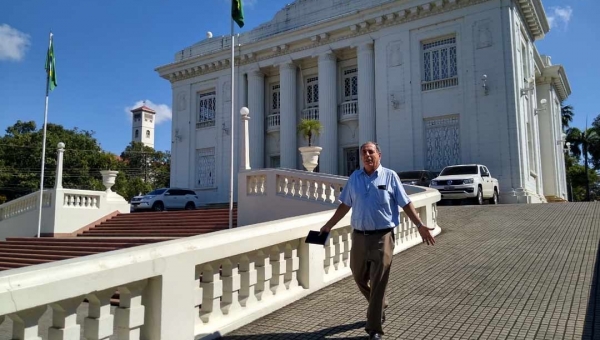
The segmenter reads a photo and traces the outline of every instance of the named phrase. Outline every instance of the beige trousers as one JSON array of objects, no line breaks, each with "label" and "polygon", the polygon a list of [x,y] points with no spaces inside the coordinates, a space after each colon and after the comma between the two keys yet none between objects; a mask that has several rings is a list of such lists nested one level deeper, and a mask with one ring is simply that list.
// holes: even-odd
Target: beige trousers
[{"label": "beige trousers", "polygon": [[391,232],[366,235],[357,232],[353,232],[352,237],[352,245],[350,259],[350,267],[355,281],[362,294],[364,295],[368,302],[367,320],[366,329],[367,333],[374,332],[383,334],[382,323],[382,316],[384,308],[387,308],[388,303],[385,294],[389,276],[395,244],[392,230]]}]

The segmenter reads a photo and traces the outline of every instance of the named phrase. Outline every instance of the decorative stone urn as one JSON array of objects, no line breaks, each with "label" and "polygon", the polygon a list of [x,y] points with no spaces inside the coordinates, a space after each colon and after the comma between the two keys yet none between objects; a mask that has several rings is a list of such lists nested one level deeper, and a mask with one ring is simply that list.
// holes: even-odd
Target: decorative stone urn
[{"label": "decorative stone urn", "polygon": [[116,178],[119,171],[107,170],[102,170],[100,172],[103,178],[103,184],[106,188],[106,192],[110,193],[111,192],[112,192],[111,188],[115,183]]},{"label": "decorative stone urn", "polygon": [[312,172],[317,167],[318,163],[319,156],[322,149],[322,147],[314,146],[307,146],[303,147],[300,147],[299,150],[301,152],[303,163],[303,165],[307,171]]}]

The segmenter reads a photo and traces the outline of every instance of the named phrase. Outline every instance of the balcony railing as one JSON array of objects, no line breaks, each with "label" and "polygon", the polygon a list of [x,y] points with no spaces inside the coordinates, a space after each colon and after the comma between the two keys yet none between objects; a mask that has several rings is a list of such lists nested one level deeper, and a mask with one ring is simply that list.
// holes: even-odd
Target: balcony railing
[{"label": "balcony railing", "polygon": [[342,121],[354,120],[358,119],[358,103],[357,99],[352,101],[348,101],[343,103],[339,106],[339,120]]},{"label": "balcony railing", "polygon": [[266,131],[268,132],[272,132],[279,131],[280,129],[280,114],[278,113],[276,114],[272,114],[267,116],[266,119]]},{"label": "balcony railing", "polygon": [[314,108],[310,108],[302,110],[302,119],[313,120],[319,120],[319,108],[317,107],[312,107]]},{"label": "balcony railing", "polygon": [[[208,338],[227,333],[350,275],[349,256],[352,245],[352,231],[349,214],[338,223],[325,247],[303,242],[309,230],[317,230],[332,216],[340,190],[345,184],[346,177],[308,173],[303,171],[267,169],[240,173],[238,191],[240,226],[253,218],[265,218],[275,212],[281,220],[265,220],[261,223],[238,228],[78,258],[5,271],[0,274],[0,324],[6,317],[13,320],[13,327],[7,334],[9,339],[36,339],[41,316],[50,308],[52,314],[51,339],[79,339],[82,331],[86,339],[128,339],[134,337],[148,339],[181,339]],[[436,235],[441,231],[436,222],[436,203],[441,198],[438,190],[406,186],[407,191],[421,219],[436,229],[432,232]],[[396,253],[423,242],[413,225],[404,214],[394,231]],[[81,323],[76,323],[78,306],[88,305],[89,312]],[[118,290],[120,305],[111,313],[111,298]],[[272,210],[274,201],[278,209]]]}]

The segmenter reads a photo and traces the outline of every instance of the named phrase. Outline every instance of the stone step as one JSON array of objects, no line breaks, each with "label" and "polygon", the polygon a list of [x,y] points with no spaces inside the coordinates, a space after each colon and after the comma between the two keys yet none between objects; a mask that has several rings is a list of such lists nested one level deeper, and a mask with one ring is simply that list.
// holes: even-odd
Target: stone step
[{"label": "stone step", "polygon": [[0,249],[0,252],[12,254],[26,254],[39,255],[46,256],[44,255],[53,256],[64,256],[70,258],[91,255],[99,253],[99,251],[81,251],[59,250],[52,250],[32,249],[28,249],[16,250],[12,249],[8,253],[6,249]]},{"label": "stone step", "polygon": [[[95,227],[120,226],[150,225],[160,226],[164,226],[196,224],[196,225],[203,224],[229,224],[229,220],[225,218],[218,218],[212,219],[193,219],[179,220],[157,221],[150,220],[130,221],[115,221],[105,222],[98,225]],[[233,219],[233,225],[237,224],[237,220]]]},{"label": "stone step", "polygon": [[139,225],[128,225],[116,226],[112,225],[108,226],[100,226],[83,232],[97,231],[100,230],[102,231],[119,230],[162,230],[187,229],[219,229],[228,228],[228,223],[219,223],[217,224],[193,224],[171,225],[147,225],[143,224]]},{"label": "stone step", "polygon": [[[34,251],[38,250],[59,251],[65,249],[64,245],[56,246],[45,246],[33,244],[22,244],[16,244],[12,245],[9,243],[0,243],[0,251],[3,250],[7,251],[10,250],[30,250]],[[135,246],[135,244],[127,245],[122,247],[108,246],[99,246],[96,244],[83,246],[79,244],[75,245],[70,245],[68,249],[72,251],[102,252],[120,249]]]},{"label": "stone step", "polygon": [[[119,218],[132,219],[141,218],[145,218],[149,217],[154,218],[158,217],[163,218],[179,216],[197,216],[218,215],[229,216],[229,210],[219,209],[198,209],[196,210],[168,211],[154,212],[156,211],[142,212],[136,212],[123,214],[119,214],[112,219]],[[237,215],[237,209],[233,209],[233,216]]]},{"label": "stone step", "polygon": [[82,239],[78,237],[62,238],[7,238],[6,242],[13,244],[29,244],[60,245],[64,245],[68,244],[69,246],[75,243],[89,244],[94,243],[109,244],[144,244],[165,241],[173,238],[125,238],[119,239],[115,238],[111,239],[97,238],[99,239]]},{"label": "stone step", "polygon": [[48,262],[52,262],[55,260],[36,258],[25,258],[17,257],[13,256],[0,256],[0,262],[10,263],[21,264],[26,264],[30,265],[48,263]]},{"label": "stone step", "polygon": [[[213,232],[219,230],[208,230],[205,232],[164,232],[160,235],[164,236],[175,237],[181,238],[182,237],[187,237]],[[83,234],[79,237],[86,237],[90,236],[95,237],[101,236],[102,237],[113,237],[116,235],[112,233],[106,233],[96,232],[98,233],[87,234]],[[117,234],[120,236],[156,236],[152,233],[130,233],[125,232]]]},{"label": "stone step", "polygon": [[5,268],[7,268],[4,270],[8,270],[23,267],[28,266],[27,264],[19,263],[5,262],[1,260],[0,261],[0,267]]}]

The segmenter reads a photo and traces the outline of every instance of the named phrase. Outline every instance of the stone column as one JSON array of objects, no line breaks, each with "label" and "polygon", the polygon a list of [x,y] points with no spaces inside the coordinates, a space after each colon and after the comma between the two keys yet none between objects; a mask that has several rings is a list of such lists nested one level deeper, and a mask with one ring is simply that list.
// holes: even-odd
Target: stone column
[{"label": "stone column", "polygon": [[63,188],[62,184],[63,174],[63,158],[65,145],[63,142],[59,142],[57,146],[58,148],[57,165],[56,172],[56,176],[55,189],[61,189]]},{"label": "stone column", "polygon": [[291,62],[280,64],[280,94],[281,98],[280,119],[280,160],[282,168],[296,169],[297,157],[299,152],[297,148],[297,135],[296,131],[297,121],[296,96],[296,66]]},{"label": "stone column", "polygon": [[358,66],[358,104],[359,126],[359,146],[368,141],[376,141],[375,114],[375,75],[374,52],[374,43],[370,41],[362,44],[358,46],[357,60]]},{"label": "stone column", "polygon": [[240,158],[241,156],[240,165],[240,170],[251,170],[250,162],[251,162],[250,156],[249,129],[248,122],[250,119],[249,115],[249,111],[247,108],[243,107],[240,112],[241,114],[241,120],[242,122],[240,130]]},{"label": "stone column", "polygon": [[264,113],[265,109],[264,96],[264,74],[258,69],[248,72],[248,107],[253,116],[249,125],[249,137],[251,141],[252,147],[250,154],[250,167],[253,169],[257,169],[264,168],[265,158],[265,117]]},{"label": "stone column", "polygon": [[320,145],[323,149],[319,158],[319,164],[320,172],[330,174],[338,174],[338,139],[337,100],[337,80],[336,76],[337,58],[333,52],[328,52],[319,56],[318,64],[319,100],[319,116],[323,129],[319,139]]}]

